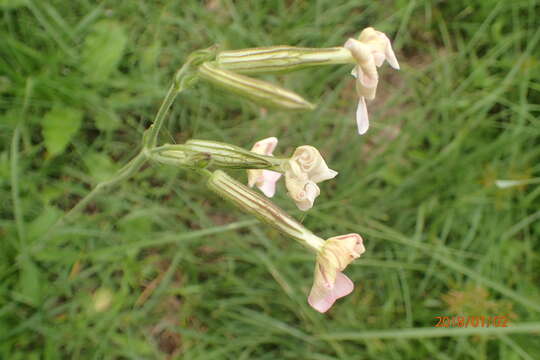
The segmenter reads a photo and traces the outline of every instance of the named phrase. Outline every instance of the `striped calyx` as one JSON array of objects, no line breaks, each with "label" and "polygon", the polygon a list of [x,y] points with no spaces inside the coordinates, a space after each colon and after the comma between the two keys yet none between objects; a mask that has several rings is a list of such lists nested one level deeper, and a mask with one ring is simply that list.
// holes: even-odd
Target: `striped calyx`
[{"label": "striped calyx", "polygon": [[222,171],[217,170],[210,176],[207,184],[210,189],[248,213],[253,215],[263,222],[273,227],[296,240],[313,251],[318,252],[324,244],[324,240],[316,236],[268,199],[239,182],[232,178]]},{"label": "striped calyx", "polygon": [[269,73],[294,71],[309,67],[326,65],[354,63],[355,61],[349,50],[342,47],[322,48],[306,48],[286,46],[272,46],[229,51],[223,51],[217,54],[216,61],[219,68],[245,74],[252,73]]},{"label": "striped calyx", "polygon": [[252,78],[227,70],[220,69],[214,62],[206,62],[200,66],[198,70],[201,78],[208,81],[217,86],[251,100],[263,106],[292,110],[312,110],[316,107],[297,94],[282,87],[260,80]]}]

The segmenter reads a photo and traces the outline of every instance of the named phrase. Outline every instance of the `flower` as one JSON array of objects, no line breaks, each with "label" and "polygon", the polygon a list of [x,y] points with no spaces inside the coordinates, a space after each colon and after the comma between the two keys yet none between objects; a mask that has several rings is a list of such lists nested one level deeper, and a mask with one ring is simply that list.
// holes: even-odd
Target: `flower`
[{"label": "flower", "polygon": [[[285,176],[285,184],[289,195],[300,210],[306,211],[312,208],[315,198],[321,193],[317,183],[334,178],[338,173],[328,167],[326,163],[317,149],[309,145],[305,145],[297,148],[291,157],[282,164],[281,169]],[[276,182],[280,179],[281,174],[274,171],[259,169],[250,169],[248,172],[248,184],[251,188],[256,185],[267,197],[272,197],[275,193]],[[278,141],[276,137],[270,137],[259,141],[253,147],[251,151],[261,155],[272,156],[272,153],[276,146]]]},{"label": "flower", "polygon": [[[267,197],[273,197],[275,193],[276,183],[282,175],[281,173],[273,171],[261,169],[252,169],[247,171],[248,173],[248,185],[252,187],[256,185]],[[270,137],[259,141],[254,144],[251,150],[252,152],[263,155],[272,156],[273,151],[277,145],[278,141],[277,137]]]},{"label": "flower", "polygon": [[316,183],[310,180],[307,173],[299,170],[299,165],[291,161],[289,165],[291,167],[285,173],[285,181],[289,196],[293,199],[299,209],[303,211],[306,211],[312,208],[315,198],[320,194],[320,190]]},{"label": "flower", "polygon": [[308,175],[309,179],[314,182],[317,183],[334,178],[338,174],[336,171],[329,169],[329,168],[317,149],[313,146],[305,145],[297,148],[293,154],[291,161],[295,161],[299,165],[301,170]]},{"label": "flower", "polygon": [[305,145],[297,148],[289,160],[285,174],[286,185],[289,195],[293,200],[301,211],[306,211],[312,208],[315,199],[320,193],[320,189],[316,184],[323,181],[334,178],[338,174],[336,171],[329,169],[326,163],[317,149],[311,146]]},{"label": "flower", "polygon": [[345,275],[342,272],[352,260],[360,257],[365,251],[362,237],[357,234],[353,233],[345,235],[333,237],[325,241],[317,256],[317,263],[315,268],[314,283],[312,287],[308,298],[308,302],[313,308],[322,313],[326,312],[334,303],[337,299],[345,296],[351,293],[354,287],[352,281]]},{"label": "flower", "polygon": [[369,121],[365,99],[371,100],[375,98],[378,81],[377,67],[381,66],[386,59],[390,66],[397,70],[400,68],[389,39],[385,34],[370,27],[368,27],[361,32],[358,40],[351,38],[343,45],[348,49],[357,62],[357,66],[353,70],[352,75],[357,78],[356,85],[357,92],[359,96],[359,101],[356,114],[359,135],[366,133],[369,127]]}]

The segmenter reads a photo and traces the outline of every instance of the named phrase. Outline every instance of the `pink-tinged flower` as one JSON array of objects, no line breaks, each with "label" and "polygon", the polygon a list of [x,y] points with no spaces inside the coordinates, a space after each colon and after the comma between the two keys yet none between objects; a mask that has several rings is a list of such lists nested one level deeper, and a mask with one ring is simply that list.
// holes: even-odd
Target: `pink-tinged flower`
[{"label": "pink-tinged flower", "polygon": [[[273,171],[261,169],[252,169],[247,171],[248,173],[248,185],[251,187],[256,186],[268,197],[273,197],[275,193],[276,183],[281,176],[281,173]],[[254,144],[251,150],[253,152],[262,155],[271,156],[278,142],[277,137],[270,137],[259,141]]]},{"label": "pink-tinged flower", "polygon": [[345,235],[333,237],[325,241],[317,256],[317,262],[314,277],[314,283],[308,298],[308,302],[313,308],[322,313],[326,312],[333,305],[336,300],[349,294],[353,291],[354,286],[351,280],[345,275],[342,272],[352,260],[360,257],[365,251],[362,237],[357,234],[353,233]]},{"label": "pink-tinged flower", "polygon": [[375,98],[378,81],[377,67],[381,67],[386,59],[390,66],[397,70],[400,68],[389,39],[385,34],[368,27],[361,32],[358,40],[351,38],[343,45],[348,49],[357,62],[357,66],[353,69],[352,74],[357,79],[356,84],[356,89],[359,97],[359,101],[356,113],[356,117],[359,135],[366,133],[369,127],[369,121],[365,99],[371,100]]},{"label": "pink-tinged flower", "polygon": [[305,211],[311,209],[316,198],[321,193],[317,183],[334,178],[338,174],[336,171],[329,169],[326,163],[317,149],[311,146],[305,145],[297,148],[290,159],[285,174],[285,181],[289,196],[293,199],[300,210]]},{"label": "pink-tinged flower", "polygon": [[314,146],[305,145],[297,148],[293,154],[291,161],[296,162],[299,166],[301,171],[307,174],[308,177],[312,182],[317,183],[334,178],[339,173],[329,168],[319,152]]},{"label": "pink-tinged flower", "polygon": [[[338,173],[328,167],[326,163],[317,149],[309,145],[305,145],[297,148],[291,157],[282,163],[281,170],[285,176],[285,183],[289,195],[300,210],[307,211],[312,207],[316,197],[321,193],[317,183],[334,178]],[[282,174],[274,171],[259,169],[250,169],[248,172],[248,184],[251,188],[256,185],[267,197],[271,197],[275,194],[276,184]],[[261,155],[272,156],[273,151],[277,145],[278,140],[274,137],[270,137],[255,143],[251,151]]]},{"label": "pink-tinged flower", "polygon": [[290,169],[285,172],[285,183],[288,191],[288,195],[293,199],[299,210],[306,211],[312,208],[315,198],[320,195],[320,190],[316,183],[310,180],[307,173],[296,170],[299,166],[295,163],[290,163]]}]

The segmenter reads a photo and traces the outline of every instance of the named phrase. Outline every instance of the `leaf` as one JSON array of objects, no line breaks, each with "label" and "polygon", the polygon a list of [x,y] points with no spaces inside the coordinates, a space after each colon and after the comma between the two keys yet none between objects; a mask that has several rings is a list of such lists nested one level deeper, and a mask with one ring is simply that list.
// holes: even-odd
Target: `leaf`
[{"label": "leaf", "polygon": [[80,128],[83,116],[83,112],[77,109],[60,106],[56,106],[44,116],[43,121],[42,128],[45,145],[51,156],[55,156],[62,153]]},{"label": "leaf", "polygon": [[97,83],[106,81],[111,74],[117,67],[124,52],[127,41],[127,37],[123,28],[119,23],[112,21],[101,21],[93,26],[91,33],[86,37],[82,53],[82,59],[81,68],[86,74],[88,82]]}]

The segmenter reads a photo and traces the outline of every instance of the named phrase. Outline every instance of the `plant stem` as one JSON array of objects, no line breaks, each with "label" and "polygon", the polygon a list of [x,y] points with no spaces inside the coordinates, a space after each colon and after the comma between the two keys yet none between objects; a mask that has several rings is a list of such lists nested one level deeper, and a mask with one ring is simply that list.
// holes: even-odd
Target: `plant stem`
[{"label": "plant stem", "polygon": [[154,148],[157,144],[158,136],[160,131],[162,127],[167,113],[174,101],[179,92],[183,91],[177,84],[176,80],[170,87],[164,99],[152,124],[148,130],[148,137],[145,142],[144,147],[149,148]]},{"label": "plant stem", "polygon": [[149,149],[156,144],[159,132],[164,122],[167,113],[180,90],[175,80],[170,87],[151,126],[147,131],[143,139],[143,147],[138,154],[117,172],[114,176],[109,179],[99,183],[72,208],[61,217],[56,222],[41,240],[46,240],[53,232],[52,230],[67,221],[71,219],[87,206],[93,199],[103,191],[108,189],[129,178],[139,170],[149,158]]},{"label": "plant stem", "polygon": [[[152,124],[143,137],[143,147],[140,152],[111,178],[105,181],[99,183],[94,187],[92,191],[83,198],[70,210],[64,215],[60,222],[70,219],[79,212],[102,191],[112,187],[120,182],[129,178],[148,160],[148,155],[152,148],[156,147],[158,136],[165,120],[166,116],[176,97],[182,90],[179,79],[175,79],[171,85],[156,115]],[[180,70],[181,77],[186,71]]]},{"label": "plant stem", "polygon": [[114,186],[124,180],[127,179],[140,169],[143,164],[147,161],[147,157],[144,151],[141,151],[110,179],[100,182],[83,198],[71,209],[64,215],[62,220],[65,221],[71,218],[86,207],[99,193]]}]

